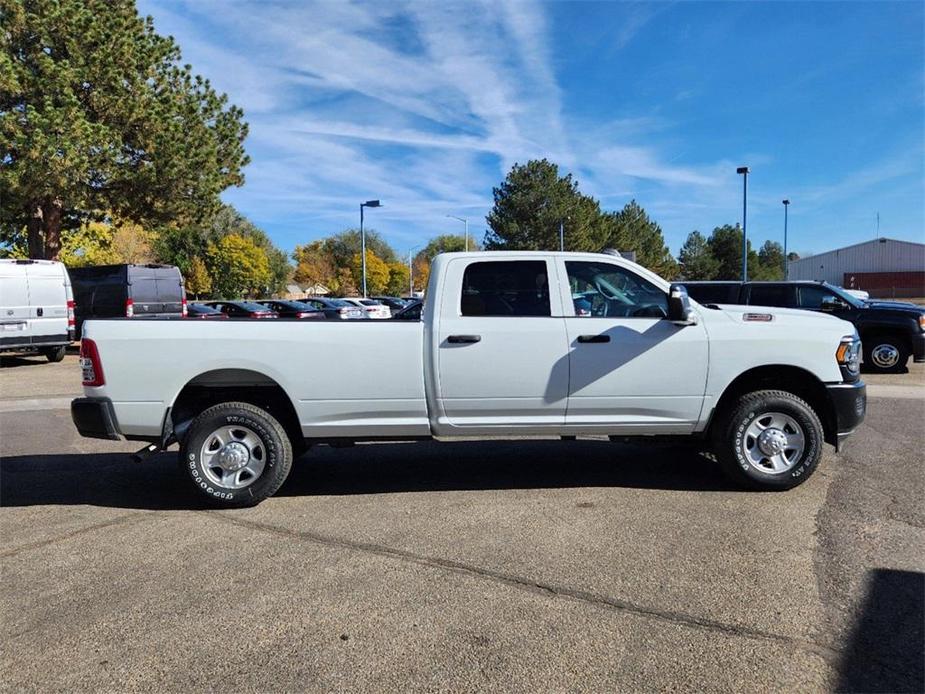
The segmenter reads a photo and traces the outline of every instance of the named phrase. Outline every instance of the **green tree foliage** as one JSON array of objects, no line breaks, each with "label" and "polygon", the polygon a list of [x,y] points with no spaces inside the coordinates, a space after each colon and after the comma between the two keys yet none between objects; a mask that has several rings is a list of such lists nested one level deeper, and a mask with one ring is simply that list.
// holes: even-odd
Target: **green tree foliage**
[{"label": "green tree foliage", "polygon": [[712,280],[718,275],[719,263],[712,253],[706,239],[700,232],[695,230],[689,234],[678,256],[681,277],[686,280]]},{"label": "green tree foliage", "polygon": [[229,234],[209,243],[207,251],[207,265],[212,282],[213,293],[222,298],[237,298],[243,296],[260,296],[268,293],[267,289],[272,276],[265,251],[252,240],[235,234]]},{"label": "green tree foliage", "polygon": [[[689,234],[679,254],[681,277],[688,280],[741,280],[742,233],[739,226],[723,225],[714,229],[709,239],[705,239],[699,231],[694,231]],[[748,245],[748,280],[777,280],[783,278],[783,249],[776,241],[766,241],[758,253],[752,250],[750,241]]]},{"label": "green tree foliage", "polygon": [[665,243],[662,231],[659,225],[651,219],[645,211],[635,200],[631,200],[621,211],[614,213],[607,213],[603,216],[606,222],[603,246],[623,251],[635,251],[637,263],[664,277],[675,277],[678,269],[677,263]]},{"label": "green tree foliage", "polygon": [[543,159],[528,161],[525,165],[515,164],[500,185],[493,189],[494,205],[486,219],[490,228],[486,233],[483,246],[489,250],[558,250],[560,222],[565,226],[565,250],[601,250],[604,237],[604,225],[598,201],[579,192],[578,183],[569,173],[561,177],[557,165]]},{"label": "green tree foliage", "polygon": [[[271,294],[282,292],[292,275],[293,269],[285,252],[275,247],[266,233],[229,205],[222,205],[214,216],[199,223],[161,228],[154,241],[154,251],[157,261],[177,265],[185,277],[191,273],[193,261],[206,259],[210,245],[230,235],[246,238],[262,251],[267,260],[270,276],[266,286]],[[211,281],[218,287],[217,278],[212,274]],[[211,265],[206,263],[211,272]]]},{"label": "green tree foliage", "polygon": [[[733,226],[728,224],[715,228],[707,242],[711,253],[719,265],[715,279],[720,280],[740,280],[742,275],[742,229],[737,225]],[[748,264],[752,271],[758,266],[758,255],[753,251],[749,240],[748,245]]]},{"label": "green tree foliage", "polygon": [[[381,294],[385,292],[390,280],[390,268],[388,263],[380,258],[371,250],[367,249],[366,256],[367,294]],[[362,254],[357,252],[351,262],[352,280],[355,287],[362,291]]]},{"label": "green tree foliage", "polygon": [[[432,238],[414,257],[413,262],[414,274],[413,278],[415,291],[424,291],[429,277],[431,263],[434,257],[441,253],[448,252],[459,252],[465,250],[465,235],[445,234]],[[478,251],[482,248],[473,238],[469,238],[469,251]],[[408,288],[407,280],[402,293],[407,292]]]},{"label": "green tree foliage", "polygon": [[194,257],[190,262],[188,272],[184,275],[186,292],[196,298],[208,295],[212,290],[212,282],[205,264],[202,259],[198,257]]},{"label": "green tree foliage", "polygon": [[409,268],[407,264],[399,261],[388,264],[389,272],[389,280],[385,291],[387,295],[394,296],[403,296],[409,291]]},{"label": "green tree foliage", "polygon": [[[324,248],[334,265],[339,268],[350,267],[354,257],[360,254],[362,245],[361,236],[359,229],[349,229],[324,239]],[[371,252],[378,258],[387,263],[394,262],[398,259],[394,251],[378,232],[368,228],[365,232],[366,238],[366,249]]]},{"label": "green tree foliage", "polygon": [[782,245],[774,241],[767,240],[758,251],[758,264],[754,271],[750,270],[751,279],[760,280],[778,280],[783,279],[784,273],[784,255]]},{"label": "green tree foliage", "polygon": [[639,263],[656,272],[671,277],[677,272],[677,265],[664,241],[662,230],[634,199],[617,212],[603,212],[597,200],[580,192],[577,181],[569,174],[561,175],[556,165],[544,159],[528,161],[525,165],[515,164],[499,187],[493,189],[494,206],[487,218],[490,229],[485,235],[485,249],[532,250],[559,250],[561,224],[565,250],[598,252],[608,247],[624,251],[635,251]]},{"label": "green tree foliage", "polygon": [[[448,252],[460,252],[465,250],[465,235],[445,234],[434,237],[430,240],[423,249],[420,250],[415,257],[425,258],[431,261],[437,254]],[[477,251],[482,249],[479,244],[470,238],[469,245],[469,251]]]},{"label": "green tree foliage", "polygon": [[181,225],[208,217],[219,206],[218,195],[226,187],[243,184],[242,168],[249,161],[242,146],[248,130],[241,110],[228,104],[226,96],[215,92],[207,81],[180,63],[180,51],[172,38],[156,35],[152,19],[139,17],[133,0],[0,0],[0,191],[0,234],[6,243],[25,226],[31,257],[58,258],[65,234],[107,210],[151,228],[171,222]]},{"label": "green tree foliage", "polygon": [[338,293],[342,291],[340,274],[325,249],[325,243],[322,239],[300,246],[296,246],[293,257],[297,264],[294,273],[294,280],[301,285],[323,285],[333,292]]},{"label": "green tree foliage", "polygon": [[279,293],[285,290],[286,285],[293,275],[293,269],[285,252],[275,247],[267,234],[239,212],[232,205],[222,205],[216,214],[212,217],[208,226],[208,236],[212,239],[220,238],[226,235],[233,234],[249,239],[266,253],[270,270],[269,288],[271,293]]}]

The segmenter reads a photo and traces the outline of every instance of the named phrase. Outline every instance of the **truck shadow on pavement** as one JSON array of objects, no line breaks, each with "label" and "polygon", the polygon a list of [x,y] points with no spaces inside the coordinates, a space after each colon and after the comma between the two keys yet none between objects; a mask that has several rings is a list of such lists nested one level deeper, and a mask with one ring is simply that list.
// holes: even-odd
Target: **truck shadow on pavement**
[{"label": "truck shadow on pavement", "polygon": [[[678,491],[731,492],[742,491],[727,481],[715,463],[689,447],[644,447],[597,441],[521,441],[438,442],[361,445],[344,449],[317,446],[295,462],[289,478],[276,496],[312,496],[467,490],[605,487]],[[0,459],[0,507],[82,504],[131,509],[197,509],[209,507],[183,476],[175,452],[164,452],[137,464],[125,453],[12,456]]]}]

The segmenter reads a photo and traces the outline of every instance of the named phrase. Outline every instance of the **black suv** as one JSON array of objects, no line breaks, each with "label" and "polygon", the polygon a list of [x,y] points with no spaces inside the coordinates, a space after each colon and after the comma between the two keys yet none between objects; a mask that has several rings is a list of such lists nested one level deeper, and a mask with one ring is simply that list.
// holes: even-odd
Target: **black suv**
[{"label": "black suv", "polygon": [[854,324],[863,342],[865,367],[876,372],[895,372],[904,370],[910,354],[916,362],[925,362],[925,309],[914,304],[860,299],[840,288],[824,282],[804,281],[778,282],[694,282],[683,282],[690,297],[702,304],[737,304],[804,309],[826,312]]}]

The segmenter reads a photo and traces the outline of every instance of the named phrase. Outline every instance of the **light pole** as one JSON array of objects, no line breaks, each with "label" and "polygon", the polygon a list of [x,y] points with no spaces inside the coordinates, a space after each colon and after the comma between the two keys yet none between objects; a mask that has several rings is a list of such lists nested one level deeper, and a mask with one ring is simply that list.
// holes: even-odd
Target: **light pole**
[{"label": "light pole", "polygon": [[447,215],[445,217],[455,219],[464,223],[465,225],[465,251],[469,251],[469,237],[468,218],[459,217],[454,215]]},{"label": "light pole", "polygon": [[408,255],[409,271],[409,297],[414,297],[413,280],[413,257],[412,255],[413,251],[421,247],[422,246],[418,245],[409,249]]},{"label": "light pole", "polygon": [[785,198],[782,202],[784,206],[785,215],[784,224],[784,260],[785,280],[789,280],[789,261],[787,248],[788,230],[788,211],[790,200]]},{"label": "light pole", "polygon": [[749,167],[738,167],[735,171],[743,176],[743,206],[742,229],[743,236],[742,245],[742,281],[747,282],[747,236],[746,227],[747,205],[747,177],[750,172]]},{"label": "light pole", "polygon": [[366,241],[364,225],[364,207],[368,207],[373,208],[382,206],[379,200],[370,200],[360,204],[360,222],[361,244],[362,287],[362,294],[365,299],[367,296],[367,279],[366,256]]}]

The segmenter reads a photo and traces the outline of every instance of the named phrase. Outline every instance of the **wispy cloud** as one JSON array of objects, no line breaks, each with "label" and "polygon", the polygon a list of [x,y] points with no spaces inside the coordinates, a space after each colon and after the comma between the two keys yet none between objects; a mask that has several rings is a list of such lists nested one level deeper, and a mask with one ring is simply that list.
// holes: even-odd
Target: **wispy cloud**
[{"label": "wispy cloud", "polygon": [[[677,142],[681,125],[666,109],[623,106],[617,113],[606,107],[595,113],[570,102],[570,87],[558,76],[564,51],[550,15],[556,7],[526,0],[454,2],[259,2],[255,0],[140,0],[142,10],[152,14],[159,31],[175,34],[187,60],[245,110],[252,132],[247,144],[252,157],[245,188],[228,192],[225,197],[272,231],[279,244],[288,247],[356,223],[358,201],[378,196],[386,204],[371,221],[397,245],[412,245],[432,233],[455,230],[444,214],[466,214],[477,231],[491,204],[491,189],[514,162],[545,156],[580,176],[583,189],[615,207],[636,196],[660,219],[687,231],[712,213],[717,222],[735,219],[738,192],[732,159],[743,154],[723,149],[707,160]],[[609,34],[609,59],[632,46],[670,4],[621,5],[621,19]],[[804,190],[809,202],[874,185],[909,165],[887,160],[883,165]],[[700,90],[675,86],[665,102],[690,104],[700,98]],[[751,163],[768,158],[753,153]]]}]

